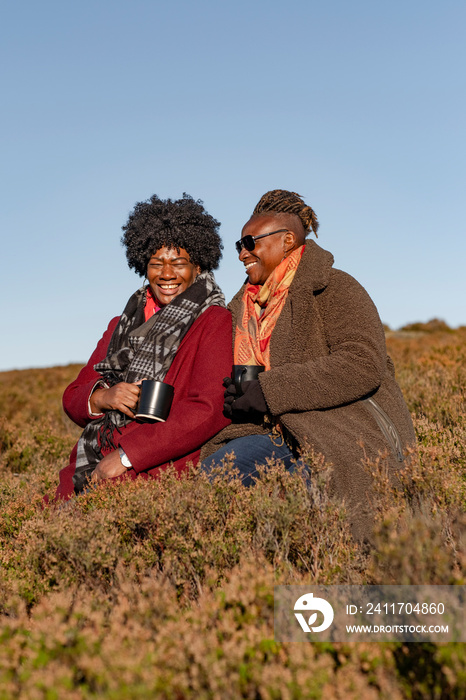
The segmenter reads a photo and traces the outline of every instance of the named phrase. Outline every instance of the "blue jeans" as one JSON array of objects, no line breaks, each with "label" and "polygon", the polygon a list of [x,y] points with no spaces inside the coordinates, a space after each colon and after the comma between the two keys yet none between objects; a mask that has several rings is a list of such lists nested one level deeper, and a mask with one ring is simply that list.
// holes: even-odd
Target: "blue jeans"
[{"label": "blue jeans", "polygon": [[297,467],[296,457],[284,441],[279,447],[272,442],[272,433],[247,436],[232,440],[207,458],[201,466],[201,471],[209,475],[212,469],[221,465],[224,458],[233,452],[235,456],[234,465],[239,471],[244,485],[251,486],[254,482],[254,477],[258,477],[257,465],[265,465],[270,458],[282,460],[288,472],[293,472]]}]

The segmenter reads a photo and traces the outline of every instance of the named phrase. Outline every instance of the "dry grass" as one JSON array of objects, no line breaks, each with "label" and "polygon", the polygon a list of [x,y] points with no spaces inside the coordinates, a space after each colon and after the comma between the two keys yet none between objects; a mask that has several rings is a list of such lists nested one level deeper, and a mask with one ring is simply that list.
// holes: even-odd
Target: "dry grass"
[{"label": "dry grass", "polygon": [[351,539],[343,506],[328,498],[329,469],[318,455],[307,456],[314,475],[310,492],[299,475],[289,475],[278,465],[271,465],[254,488],[244,489],[238,480],[217,479],[213,486],[195,473],[180,481],[169,472],[159,480],[104,485],[60,508],[43,507],[42,495],[54,491],[58,475],[79,432],[59,410],[62,389],[77,374],[77,366],[0,374],[0,399],[4,410],[0,425],[0,700],[14,698],[112,698],[297,698],[463,698],[466,685],[466,656],[463,645],[395,644],[277,644],[273,638],[273,584],[306,583],[444,584],[465,582],[466,482],[466,328],[454,332],[442,327],[388,335],[389,348],[419,436],[419,452],[408,459],[401,492],[395,493],[387,486],[383,458],[367,467],[374,473],[376,521],[373,551],[363,551]]}]

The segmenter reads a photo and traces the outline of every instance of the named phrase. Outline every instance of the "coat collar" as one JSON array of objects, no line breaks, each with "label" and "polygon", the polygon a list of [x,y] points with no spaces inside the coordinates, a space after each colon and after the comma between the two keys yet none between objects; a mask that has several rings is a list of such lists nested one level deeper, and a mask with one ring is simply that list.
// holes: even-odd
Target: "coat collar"
[{"label": "coat collar", "polygon": [[311,240],[307,240],[305,249],[300,263],[298,267],[293,281],[290,287],[290,293],[301,292],[304,288],[309,289],[309,285],[314,292],[324,289],[328,285],[334,260],[333,255]]}]

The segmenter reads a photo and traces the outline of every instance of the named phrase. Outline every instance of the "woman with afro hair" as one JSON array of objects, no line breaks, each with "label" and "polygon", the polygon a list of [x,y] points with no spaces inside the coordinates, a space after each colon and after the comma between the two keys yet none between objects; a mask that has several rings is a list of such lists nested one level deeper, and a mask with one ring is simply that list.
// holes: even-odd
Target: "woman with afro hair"
[{"label": "woman with afro hair", "polygon": [[[232,361],[231,316],[226,309],[223,295],[212,273],[218,266],[223,246],[218,231],[219,223],[205,211],[202,203],[185,194],[180,200],[162,199],[154,195],[147,201],[137,203],[123,228],[122,243],[125,247],[128,265],[147,280],[130,298],[121,316],[112,319],[87,364],[64,392],[63,405],[68,416],[84,430],[72,452],[69,465],[61,470],[56,498],[67,499],[74,493],[80,493],[89,483],[126,476],[130,478],[155,476],[172,462],[178,474],[198,461],[201,446],[229,423],[222,413],[223,399],[222,379],[231,372]],[[173,402],[166,422],[141,422],[135,417],[142,379],[155,379],[174,386]]]}]

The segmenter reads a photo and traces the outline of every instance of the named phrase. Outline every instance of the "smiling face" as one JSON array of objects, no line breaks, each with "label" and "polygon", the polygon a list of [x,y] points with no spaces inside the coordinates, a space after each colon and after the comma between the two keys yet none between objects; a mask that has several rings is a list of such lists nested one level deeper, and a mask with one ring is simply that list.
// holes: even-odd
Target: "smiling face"
[{"label": "smiling face", "polygon": [[199,266],[195,266],[190,260],[188,252],[184,249],[168,248],[164,246],[157,251],[150,259],[147,266],[147,278],[153,294],[159,304],[163,306],[169,303],[177,296],[188,288],[193,283],[200,271]]},{"label": "smiling face", "polygon": [[[238,258],[244,264],[250,283],[254,285],[262,285],[280,262],[284,256],[296,247],[294,243],[295,239],[292,231],[285,230],[255,241],[255,247],[251,252],[243,248]],[[257,236],[285,228],[283,217],[274,215],[256,215],[251,218],[242,229],[242,237],[248,235]]]}]

